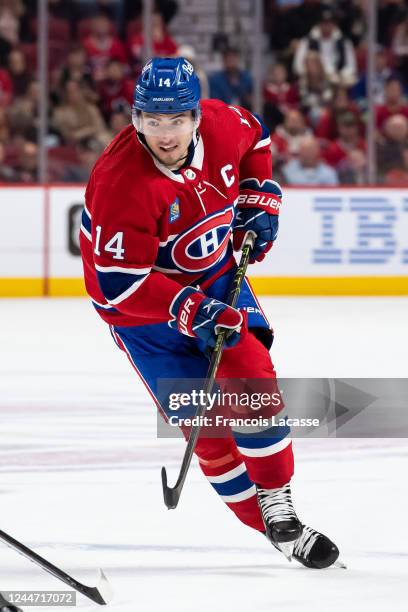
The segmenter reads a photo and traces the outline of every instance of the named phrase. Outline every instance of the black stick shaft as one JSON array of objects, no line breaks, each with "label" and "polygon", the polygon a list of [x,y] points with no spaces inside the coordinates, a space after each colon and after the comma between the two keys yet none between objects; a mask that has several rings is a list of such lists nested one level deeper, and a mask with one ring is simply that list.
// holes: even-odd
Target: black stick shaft
[{"label": "black stick shaft", "polygon": [[[173,509],[177,506],[200,433],[201,425],[198,424],[192,427],[191,432],[183,458],[178,478],[174,487],[167,486],[167,474],[164,466],[161,471],[164,500],[168,509]],[[249,261],[253,245],[253,238],[249,236],[243,248],[240,262],[234,276],[227,303],[232,307],[236,306]],[[205,399],[211,393],[215,382],[215,378],[222,355],[225,341],[226,330],[222,330],[217,336],[216,344],[213,350],[207,375],[204,393]],[[207,402],[203,402],[196,412],[195,417],[199,417],[198,422],[201,423],[201,418],[205,413],[207,409]]]},{"label": "black stick shaft", "polygon": [[3,531],[0,530],[0,540],[35,564],[39,566],[53,576],[84,595],[97,603],[102,604],[106,603],[102,598],[97,588],[89,587],[81,583],[33,551],[29,548]]}]

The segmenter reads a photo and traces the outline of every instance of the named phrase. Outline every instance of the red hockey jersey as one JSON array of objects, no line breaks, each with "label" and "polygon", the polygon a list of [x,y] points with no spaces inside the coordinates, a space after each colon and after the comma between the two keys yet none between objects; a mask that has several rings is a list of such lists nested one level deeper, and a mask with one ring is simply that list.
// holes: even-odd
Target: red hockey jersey
[{"label": "red hockey jersey", "polygon": [[263,180],[271,178],[272,169],[269,133],[253,115],[240,107],[228,106],[218,100],[204,100],[202,104],[202,117],[198,137],[194,136],[195,151],[190,165],[177,172],[170,171],[157,160],[139,140],[133,126],[125,127],[106,149],[94,167],[87,187],[80,237],[86,287],[95,307],[106,322],[116,325],[140,325],[169,321],[169,304],[184,285],[200,285],[203,290],[234,264],[230,238],[234,216],[234,206],[239,193],[240,180],[255,178],[261,185]]}]

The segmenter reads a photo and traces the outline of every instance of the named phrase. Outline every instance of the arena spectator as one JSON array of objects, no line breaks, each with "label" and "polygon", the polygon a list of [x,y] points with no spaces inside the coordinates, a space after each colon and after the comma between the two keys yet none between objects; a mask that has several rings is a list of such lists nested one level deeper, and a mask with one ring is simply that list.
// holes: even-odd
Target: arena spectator
[{"label": "arena spectator", "polygon": [[322,111],[320,118],[315,128],[315,135],[322,141],[334,141],[338,136],[338,128],[337,123],[338,117],[347,112],[354,114],[359,124],[361,133],[364,131],[364,126],[361,117],[360,111],[356,103],[349,98],[348,92],[347,88],[339,87],[334,89],[332,101],[329,106]]},{"label": "arena spectator", "polygon": [[[152,14],[152,41],[153,55],[161,57],[172,57],[177,55],[178,48],[176,43],[170,35],[166,27],[162,16],[158,11]],[[134,72],[136,75],[140,70],[143,59],[144,36],[142,32],[138,32],[131,35],[128,39],[128,49]]]},{"label": "arena spectator", "polygon": [[39,108],[39,82],[33,79],[28,85],[26,92],[23,96],[16,98],[10,108],[8,114],[10,127],[12,132],[18,131],[24,134],[30,139],[35,141],[38,124]]},{"label": "arena spectator", "polygon": [[209,79],[210,89],[210,97],[219,99],[228,104],[237,104],[246,108],[250,109],[252,102],[252,95],[253,85],[252,78],[249,72],[240,67],[240,56],[238,51],[233,48],[229,48],[223,54],[223,69],[211,75]]},{"label": "arena spectator", "polygon": [[402,149],[402,155],[401,166],[392,169],[385,175],[384,180],[384,184],[391,186],[408,187],[408,145]]},{"label": "arena spectator", "polygon": [[124,111],[115,111],[111,114],[109,122],[109,126],[111,133],[111,138],[113,138],[123,129],[128,126],[131,120],[130,114]]},{"label": "arena spectator", "polygon": [[271,49],[279,52],[279,55],[289,57],[293,54],[297,43],[300,39],[307,35],[318,20],[321,12],[321,2],[317,0],[279,0],[273,1],[265,2],[265,16],[266,30],[270,37],[270,41]]},{"label": "arena spectator", "polygon": [[183,57],[190,61],[193,66],[196,73],[200,81],[201,89],[201,98],[205,99],[209,98],[209,84],[207,75],[203,68],[198,64],[195,49],[190,45],[183,44],[178,48],[177,55],[179,57]]},{"label": "arena spectator", "polygon": [[378,14],[378,24],[382,25],[378,29],[378,42],[382,45],[386,47],[391,45],[393,33],[395,32],[395,27],[404,19],[406,8],[406,4],[405,0],[380,0]]},{"label": "arena spectator", "polygon": [[74,144],[86,137],[98,137],[103,140],[106,136],[106,126],[102,116],[97,106],[87,101],[82,90],[76,81],[68,81],[65,86],[62,104],[56,108],[53,114],[52,121],[54,127],[62,137],[63,143],[70,144]]},{"label": "arena spectator", "polygon": [[408,10],[404,17],[405,17],[403,21],[396,26],[391,45],[392,51],[395,57],[397,62],[397,66],[401,71],[402,73],[407,74],[408,66]]},{"label": "arena spectator", "polygon": [[285,116],[283,124],[277,127],[275,132],[271,137],[271,144],[273,159],[275,164],[285,162],[292,157],[297,156],[301,140],[306,136],[312,136],[312,130],[306,124],[305,118],[301,112],[293,109],[288,111]]},{"label": "arena spectator", "polygon": [[298,90],[294,84],[289,82],[287,69],[283,63],[275,63],[270,66],[268,72],[267,77],[264,84],[263,93],[265,103],[267,103],[277,107],[283,115],[290,109],[297,107],[299,100]]},{"label": "arena spectator", "polygon": [[319,22],[311,31],[309,35],[301,40],[297,49],[294,60],[294,71],[299,77],[303,75],[306,69],[305,64],[306,56],[309,51],[315,51],[319,53],[325,72],[331,83],[336,84],[341,84],[348,87],[355,83],[357,76],[357,71],[356,60],[353,46],[351,41],[344,37],[340,30],[336,25],[336,21],[334,13],[331,9],[327,8],[322,13]]},{"label": "arena spectator", "polygon": [[83,45],[90,63],[92,75],[95,81],[100,80],[104,78],[104,70],[109,61],[114,59],[122,63],[127,63],[127,55],[125,47],[118,37],[113,34],[113,24],[105,15],[98,15],[92,19],[90,33],[83,41]]},{"label": "arena spectator", "polygon": [[330,143],[323,153],[323,157],[326,162],[338,170],[338,165],[347,158],[350,151],[359,150],[365,155],[366,148],[365,140],[361,137],[360,132],[359,124],[354,114],[350,112],[346,112],[338,116],[337,122],[338,138]]},{"label": "arena spectator", "polygon": [[[374,101],[376,105],[384,104],[385,94],[384,94],[387,81],[390,80],[393,74],[393,70],[390,66],[390,53],[383,47],[377,46],[375,57],[374,93]],[[357,100],[362,108],[366,108],[368,103],[367,96],[367,72],[365,71],[360,76],[359,80],[353,87],[350,92],[351,98]]]},{"label": "arena spectator", "polygon": [[7,70],[0,68],[0,106],[4,107],[9,105],[12,99],[13,95],[13,84],[11,79]]},{"label": "arena spectator", "polygon": [[13,179],[15,182],[30,183],[38,181],[38,148],[35,143],[27,141],[23,144],[15,169],[15,173]]},{"label": "arena spectator", "polygon": [[338,179],[335,170],[321,160],[320,153],[320,145],[316,138],[310,136],[302,139],[299,145],[298,157],[289,161],[282,170],[285,182],[291,185],[312,185],[333,186],[338,184]]},{"label": "arena spectator", "polygon": [[7,64],[7,58],[13,47],[7,40],[3,39],[3,38],[0,33],[0,67],[5,67]]},{"label": "arena spectator", "polygon": [[104,147],[102,143],[96,138],[91,137],[81,139],[77,144],[76,148],[78,160],[77,164],[68,166],[62,178],[63,182],[76,183],[84,183],[88,181],[92,168],[103,151]]},{"label": "arena spectator", "polygon": [[368,181],[367,166],[367,158],[364,152],[359,149],[353,149],[348,152],[346,157],[338,164],[337,173],[340,183],[344,185],[366,185]]},{"label": "arena spectator", "polygon": [[378,174],[381,182],[386,182],[386,178],[390,171],[402,169],[404,165],[403,153],[408,145],[408,120],[406,116],[400,114],[396,114],[387,118],[384,123],[383,130],[383,134],[380,141],[377,146],[377,160]]},{"label": "arena spectator", "polygon": [[365,41],[367,32],[367,20],[366,9],[367,5],[366,0],[336,0],[336,11],[338,20],[338,24],[342,32],[347,34],[354,46],[357,47]]},{"label": "arena spectator", "polygon": [[316,126],[321,117],[323,110],[331,102],[333,95],[333,90],[326,75],[322,61],[319,53],[315,51],[309,51],[305,57],[305,70],[299,81],[300,104],[303,111],[307,116],[312,126]]},{"label": "arena spectator", "polygon": [[10,52],[8,59],[8,70],[12,83],[14,96],[17,97],[25,95],[28,87],[32,79],[31,75],[27,67],[26,59],[24,54],[20,49],[16,48]]},{"label": "arena spectator", "polygon": [[284,64],[280,63],[275,63],[270,66],[264,83],[263,94],[263,118],[264,122],[270,131],[274,132],[277,126],[283,122],[285,112],[291,108],[295,108],[298,106],[299,98],[296,85],[289,82],[288,77],[287,70]]},{"label": "arena spectator", "polygon": [[[175,0],[155,0],[154,5],[154,9],[161,14],[166,25],[171,21],[178,11],[178,2]],[[123,0],[124,6],[125,21],[128,22],[131,20],[140,19],[141,17],[143,5],[143,0]]]},{"label": "arena spectator", "polygon": [[131,108],[133,102],[134,86],[134,80],[126,76],[126,66],[116,60],[111,60],[107,66],[105,72],[105,77],[98,85],[98,91],[101,103],[100,108],[107,121],[113,111]]},{"label": "arena spectator", "polygon": [[68,53],[65,65],[61,68],[58,82],[60,90],[65,88],[65,84],[69,81],[76,81],[80,86],[86,97],[90,101],[95,102],[98,98],[95,88],[96,87],[92,77],[85,50],[81,45],[76,45]]},{"label": "arena spectator", "polygon": [[8,42],[12,46],[18,44],[19,40],[19,18],[23,10],[23,6],[20,0],[3,0],[0,5],[0,38]]},{"label": "arena spectator", "polygon": [[15,180],[15,175],[14,170],[10,166],[5,163],[6,157],[6,152],[4,144],[0,140],[0,183],[11,182]]},{"label": "arena spectator", "polygon": [[110,19],[116,21],[117,25],[120,26],[123,13],[123,0],[69,0],[69,5],[75,4],[75,17],[80,20],[94,17],[94,16],[102,14],[106,15]]},{"label": "arena spectator", "polygon": [[5,145],[8,143],[10,135],[10,127],[9,125],[7,112],[5,108],[1,106],[0,107],[0,143],[4,144]]},{"label": "arena spectator", "polygon": [[408,118],[408,105],[405,100],[401,83],[397,78],[392,78],[386,83],[384,94],[385,99],[383,105],[379,105],[376,109],[376,124],[378,129],[382,130],[387,119],[393,115],[402,115]]}]

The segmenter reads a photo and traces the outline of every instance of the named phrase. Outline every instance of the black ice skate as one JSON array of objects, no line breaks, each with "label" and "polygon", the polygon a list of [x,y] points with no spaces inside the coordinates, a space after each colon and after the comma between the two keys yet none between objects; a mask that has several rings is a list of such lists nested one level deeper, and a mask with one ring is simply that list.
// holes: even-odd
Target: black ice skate
[{"label": "black ice skate", "polygon": [[319,569],[327,568],[333,565],[345,569],[346,567],[342,562],[338,560],[339,555],[339,551],[337,547],[328,537],[303,524],[303,531],[301,535],[295,542],[293,550],[293,557],[299,562],[308,568]]},{"label": "black ice skate", "polygon": [[257,485],[257,498],[268,539],[285,555],[288,560],[291,560],[294,543],[301,536],[302,530],[302,525],[294,511],[289,483],[282,487],[274,489],[263,489]]}]

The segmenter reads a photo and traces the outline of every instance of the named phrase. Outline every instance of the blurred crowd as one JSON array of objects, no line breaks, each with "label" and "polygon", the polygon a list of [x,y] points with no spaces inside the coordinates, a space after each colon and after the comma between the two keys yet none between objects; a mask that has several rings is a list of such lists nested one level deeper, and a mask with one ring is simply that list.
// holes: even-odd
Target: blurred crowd
[{"label": "blurred crowd", "polygon": [[[369,0],[265,0],[265,34],[269,47],[265,57],[266,66],[263,93],[263,119],[271,131],[274,177],[285,184],[320,185],[358,185],[367,183],[367,8]],[[115,135],[129,123],[135,79],[140,72],[143,60],[142,0],[49,0],[49,128],[46,141],[49,154],[49,182],[85,182],[97,158]],[[37,78],[37,50],[38,28],[36,0],[0,0],[0,182],[30,183],[38,180],[38,156],[39,84]],[[376,75],[374,84],[378,182],[387,185],[408,185],[408,0],[379,0],[378,37],[375,52]],[[183,0],[156,0],[152,23],[153,54],[161,56],[186,56],[195,66],[203,85],[203,97],[213,97],[253,110],[253,80],[238,49],[225,44],[221,50],[219,70],[207,74],[196,60],[195,49],[170,35],[169,24],[178,11],[183,11]]]}]

